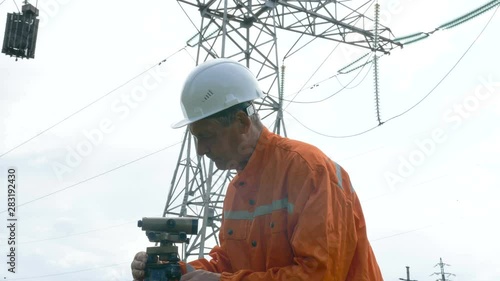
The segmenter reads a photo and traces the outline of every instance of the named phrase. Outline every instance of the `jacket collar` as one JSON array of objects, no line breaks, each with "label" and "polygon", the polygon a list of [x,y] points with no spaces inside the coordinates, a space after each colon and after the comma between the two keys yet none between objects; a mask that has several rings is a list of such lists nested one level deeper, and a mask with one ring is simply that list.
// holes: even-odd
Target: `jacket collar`
[{"label": "jacket collar", "polygon": [[275,135],[271,132],[264,126],[258,140],[255,148],[247,164],[243,170],[237,173],[237,174],[232,181],[233,186],[237,189],[241,189],[242,188],[254,190],[258,189],[258,184],[260,180],[262,173],[262,169],[267,166],[265,164],[272,153],[270,145]]}]

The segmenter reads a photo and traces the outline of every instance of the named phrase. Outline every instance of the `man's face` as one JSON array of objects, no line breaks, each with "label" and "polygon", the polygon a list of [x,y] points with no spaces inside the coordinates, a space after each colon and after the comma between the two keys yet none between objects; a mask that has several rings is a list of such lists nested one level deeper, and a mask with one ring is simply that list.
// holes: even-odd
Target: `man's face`
[{"label": "man's face", "polygon": [[214,119],[205,119],[192,123],[189,127],[191,134],[194,135],[197,154],[202,156],[205,155],[215,163],[218,169],[225,170],[238,168],[239,163],[244,160],[244,157],[238,150],[242,137],[237,121],[226,127],[222,125]]}]

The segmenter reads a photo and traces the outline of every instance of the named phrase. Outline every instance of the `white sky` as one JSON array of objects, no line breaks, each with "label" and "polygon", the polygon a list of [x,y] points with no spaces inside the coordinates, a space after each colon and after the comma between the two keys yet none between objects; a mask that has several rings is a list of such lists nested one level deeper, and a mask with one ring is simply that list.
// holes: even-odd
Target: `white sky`
[{"label": "white sky", "polygon": [[[500,173],[500,99],[499,42],[500,16],[498,12],[485,31],[460,63],[434,92],[413,110],[364,135],[345,139],[327,138],[308,131],[289,115],[285,115],[289,137],[313,143],[346,168],[362,201],[371,241],[385,279],[394,280],[406,276],[405,266],[411,266],[412,280],[435,280],[437,276],[430,277],[439,258],[452,265],[445,270],[457,275],[451,280],[500,280],[499,243],[500,229],[498,225]],[[170,125],[181,117],[178,101],[183,79],[193,66],[194,48],[178,53],[162,64],[82,111],[0,158],[0,201],[6,204],[7,167],[14,166],[18,169],[18,204],[28,203],[18,209],[17,274],[10,274],[4,261],[0,271],[9,280],[131,280],[129,265],[134,254],[151,244],[135,223],[144,216],[161,216],[180,146],[178,145],[84,183],[73,185],[180,141],[183,131],[170,129]],[[35,60],[17,60],[0,54],[0,155],[57,123],[182,48],[196,31],[175,1],[114,1],[39,0],[41,17]],[[457,62],[494,14],[490,12],[451,30],[437,32],[427,39],[393,52],[380,60],[381,119],[387,119],[404,111],[425,96]],[[347,135],[360,132],[377,125],[374,106],[373,77],[371,71],[359,86],[319,104],[292,104],[286,110],[310,128],[329,135]],[[484,1],[407,1],[381,0],[382,18],[397,36],[430,30],[480,6]],[[292,96],[307,80],[335,44],[319,41],[287,60],[286,94]],[[366,52],[344,45],[311,80],[310,84],[323,80]],[[334,78],[302,93],[295,100],[303,101],[322,99],[341,87]],[[77,160],[70,153],[86,142],[86,134],[96,138],[85,156]],[[7,255],[7,230],[0,227],[0,255]],[[13,1],[0,4],[1,17],[16,10]],[[139,100],[126,101],[138,87],[148,88]],[[69,161],[74,166],[59,175],[53,168]],[[355,75],[338,77],[346,85]],[[351,85],[356,85],[366,73],[367,67]],[[98,129],[104,132],[101,139],[92,134]],[[294,42],[286,40],[279,45],[287,48]],[[6,20],[0,19],[2,35]],[[392,186],[385,178],[392,174]]]}]

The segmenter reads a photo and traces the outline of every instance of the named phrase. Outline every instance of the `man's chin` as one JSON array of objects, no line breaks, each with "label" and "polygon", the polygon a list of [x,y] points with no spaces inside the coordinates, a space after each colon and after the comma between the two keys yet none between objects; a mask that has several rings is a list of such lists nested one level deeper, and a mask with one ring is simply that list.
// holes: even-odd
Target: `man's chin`
[{"label": "man's chin", "polygon": [[218,159],[214,159],[216,160],[212,160],[215,164],[218,169],[221,170],[229,170],[236,169],[237,167],[236,163],[232,162],[228,162],[222,161]]}]

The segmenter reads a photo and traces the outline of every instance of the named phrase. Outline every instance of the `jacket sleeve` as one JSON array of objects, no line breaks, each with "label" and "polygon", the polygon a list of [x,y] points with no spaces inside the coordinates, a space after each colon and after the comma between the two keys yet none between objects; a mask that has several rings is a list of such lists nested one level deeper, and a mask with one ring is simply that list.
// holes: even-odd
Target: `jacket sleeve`
[{"label": "jacket sleeve", "polygon": [[220,273],[225,272],[232,271],[231,266],[226,254],[221,247],[215,246],[210,252],[211,261],[203,258],[188,263],[196,269],[201,269],[213,272]]},{"label": "jacket sleeve", "polygon": [[349,273],[351,262],[356,251],[357,241],[355,212],[353,208],[352,196],[350,184],[347,174],[343,177],[344,172],[339,174],[342,185],[341,187],[335,169],[327,165],[305,169],[289,172],[290,177],[289,181],[295,188],[289,188],[289,201],[293,203],[294,207],[289,219],[296,222],[290,237],[290,244],[294,254],[293,265],[277,268],[272,268],[265,272],[253,272],[249,270],[241,270],[233,273],[223,272],[221,276],[222,281],[292,280],[345,280]]}]

